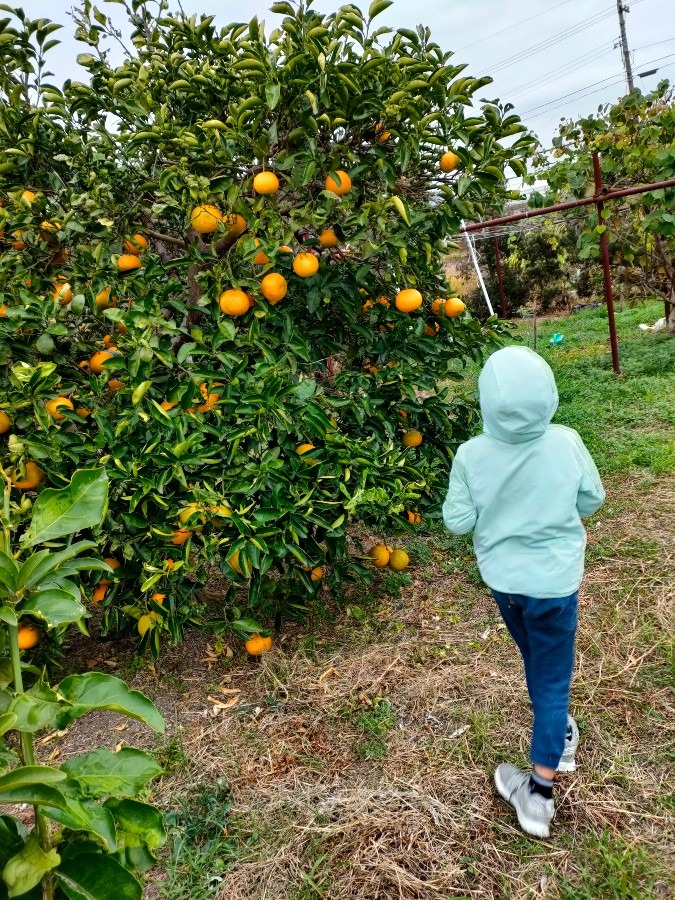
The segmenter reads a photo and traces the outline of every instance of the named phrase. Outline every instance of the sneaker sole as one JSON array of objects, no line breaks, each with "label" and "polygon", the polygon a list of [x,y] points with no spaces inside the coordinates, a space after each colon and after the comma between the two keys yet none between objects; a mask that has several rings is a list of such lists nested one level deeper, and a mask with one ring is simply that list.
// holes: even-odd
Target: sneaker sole
[{"label": "sneaker sole", "polygon": [[500,776],[499,769],[496,769],[494,777],[495,784],[500,795],[516,812],[519,824],[524,831],[532,836],[540,838],[548,838],[550,835],[550,830],[548,826],[527,816],[511,803],[508,790],[502,781]]},{"label": "sneaker sole", "polygon": [[563,773],[572,773],[576,771],[576,763],[574,759],[567,761],[561,759],[556,771]]}]

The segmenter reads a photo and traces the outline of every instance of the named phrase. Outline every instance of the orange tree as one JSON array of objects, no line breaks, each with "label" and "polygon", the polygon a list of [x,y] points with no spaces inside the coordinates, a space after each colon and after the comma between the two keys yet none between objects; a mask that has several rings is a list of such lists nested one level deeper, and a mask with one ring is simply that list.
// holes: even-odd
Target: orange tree
[{"label": "orange tree", "polygon": [[44,67],[56,25],[19,16],[1,25],[0,181],[3,253],[0,263],[0,361],[7,371],[2,398],[5,462],[14,468],[17,491],[62,484],[75,466],[107,466],[111,499],[102,539],[115,574],[90,585],[107,630],[136,620],[145,644],[157,651],[162,631],[177,640],[186,621],[200,619],[190,597],[216,559],[233,585],[224,620],[242,632],[257,630],[254,620],[305,610],[326,578],[332,586],[368,574],[360,559],[348,550],[347,527],[356,519],[383,533],[436,508],[454,448],[474,428],[474,404],[451,399],[442,383],[460,377],[465,359],[477,359],[502,333],[496,320],[483,325],[462,312],[462,303],[432,304],[449,296],[442,268],[445,236],[504,197],[507,168],[521,174],[533,143],[507,105],[475,99],[491,79],[469,77],[423,28],[393,32],[372,22],[390,0],[375,0],[366,16],[351,4],[328,16],[285,2],[272,6],[281,23],[269,36],[258,21],[217,27],[212,17],[189,18],[160,4],[128,0],[124,5],[133,31],[123,64],[114,68],[102,44],[116,32],[106,16],[87,2],[74,13],[78,38],[90,47],[78,57],[87,79],[54,85]]}]

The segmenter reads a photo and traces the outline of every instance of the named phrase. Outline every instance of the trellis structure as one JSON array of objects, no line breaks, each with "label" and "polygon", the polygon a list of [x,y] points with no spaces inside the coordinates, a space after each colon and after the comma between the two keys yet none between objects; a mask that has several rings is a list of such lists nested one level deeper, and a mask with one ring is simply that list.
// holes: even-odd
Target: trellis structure
[{"label": "trellis structure", "polygon": [[[599,224],[603,224],[603,209],[606,202],[659,189],[675,187],[675,178],[660,182],[614,190],[603,184],[598,152],[592,154],[594,175],[595,191],[593,197],[574,200],[513,214],[484,221],[467,224],[461,229],[466,234],[535,217],[591,205],[596,205]],[[605,294],[607,306],[613,369],[617,375],[621,374],[611,278],[607,234],[604,230],[600,236],[600,244]],[[497,264],[503,317],[506,317],[505,298],[500,256],[496,238]],[[666,319],[668,318],[672,304],[666,299],[665,304]]]}]

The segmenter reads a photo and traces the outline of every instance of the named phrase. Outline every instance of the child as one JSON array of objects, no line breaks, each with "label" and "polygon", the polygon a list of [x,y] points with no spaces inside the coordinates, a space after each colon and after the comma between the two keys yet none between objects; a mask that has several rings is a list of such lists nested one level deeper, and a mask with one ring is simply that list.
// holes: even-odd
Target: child
[{"label": "child", "polygon": [[601,508],[605,495],[596,467],[578,434],[570,428],[550,424],[559,402],[553,373],[541,356],[523,347],[507,347],[491,355],[478,378],[484,432],[458,448],[453,464],[443,511],[445,526],[456,535],[474,531],[474,546],[481,575],[493,594],[509,632],[521,652],[534,716],[531,751],[532,773],[523,773],[507,762],[498,766],[494,779],[500,795],[515,808],[522,830],[537,837],[547,837],[554,812],[552,789],[556,770],[573,771],[578,730],[568,711],[570,681],[573,672],[578,592],[583,573],[586,534],[581,519]]}]

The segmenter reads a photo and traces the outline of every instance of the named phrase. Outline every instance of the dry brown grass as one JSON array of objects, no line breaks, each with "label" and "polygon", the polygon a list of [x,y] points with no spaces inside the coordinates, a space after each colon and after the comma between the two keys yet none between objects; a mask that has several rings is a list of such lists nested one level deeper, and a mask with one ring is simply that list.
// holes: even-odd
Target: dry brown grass
[{"label": "dry brown grass", "polygon": [[[364,627],[343,618],[307,650],[293,631],[279,649],[258,663],[238,659],[227,674],[195,665],[196,644],[182,673],[187,687],[172,713],[188,760],[185,768],[164,779],[159,794],[167,808],[202,785],[226,779],[235,797],[230,830],[239,857],[211,895],[220,899],[273,898],[277,900],[472,897],[574,897],[565,884],[589,882],[592,898],[665,896],[675,859],[673,648],[675,563],[675,495],[670,485],[624,481],[613,486],[608,505],[615,517],[601,513],[590,526],[590,564],[581,597],[581,621],[573,706],[583,730],[577,774],[561,777],[554,835],[545,843],[522,837],[508,808],[493,794],[491,771],[505,757],[525,764],[528,746],[529,712],[519,661],[485,591],[461,574],[447,572],[447,554],[432,535],[433,598],[426,579],[416,577],[401,599],[382,602]],[[580,877],[603,831],[610,835],[609,847],[634,847],[646,860],[625,894],[611,887],[613,876],[632,861],[598,855],[597,871]],[[395,715],[395,726],[384,735],[385,753],[381,759],[363,759],[361,717],[377,708],[385,697]],[[239,697],[231,709],[216,711],[210,697]],[[169,897],[189,897],[177,882],[163,886]],[[161,665],[180,674],[169,655]]]}]

